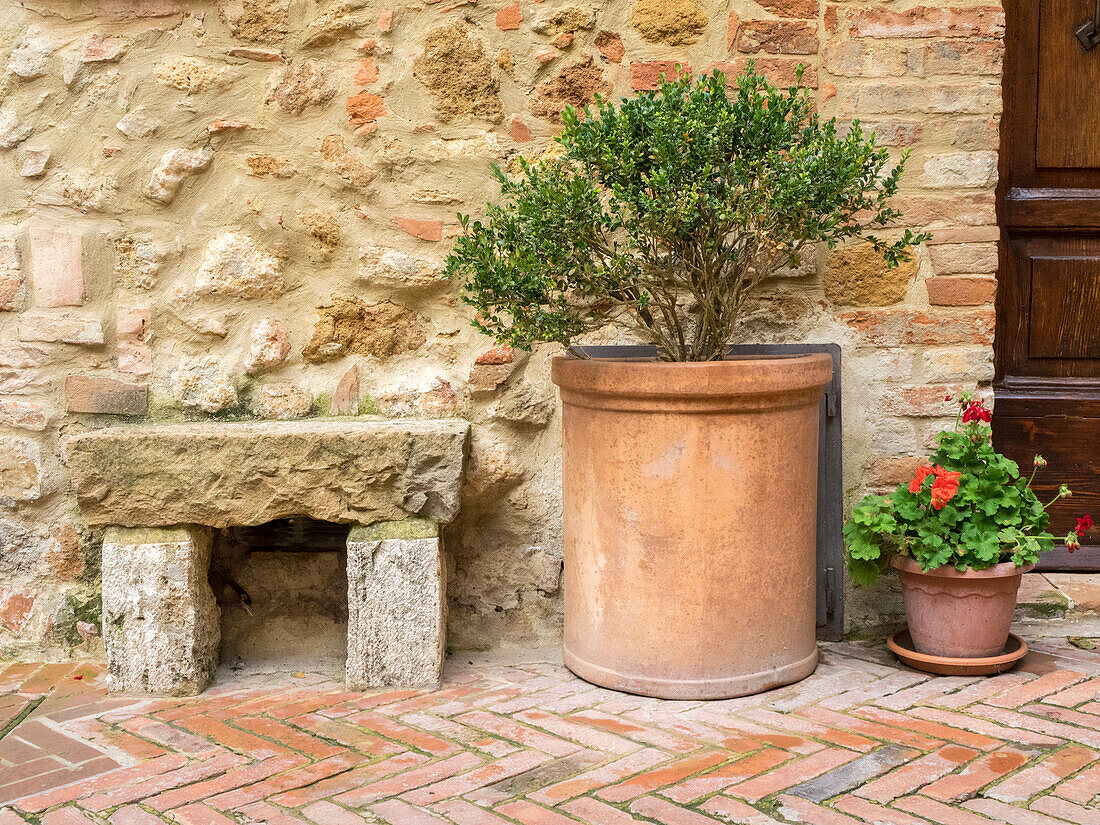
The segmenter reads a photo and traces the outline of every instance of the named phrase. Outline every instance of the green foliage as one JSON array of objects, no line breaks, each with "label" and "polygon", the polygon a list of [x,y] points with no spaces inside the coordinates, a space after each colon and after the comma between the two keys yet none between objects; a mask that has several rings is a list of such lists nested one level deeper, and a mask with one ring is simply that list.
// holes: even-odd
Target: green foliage
[{"label": "green foliage", "polygon": [[776,89],[751,65],[730,90],[722,73],[672,81],[615,105],[597,99],[596,111],[565,111],[559,158],[534,164],[521,161],[521,173],[513,180],[495,167],[504,202],[489,205],[484,222],[459,215],[464,230],[446,264],[445,275],[465,280],[464,300],[477,310],[476,328],[521,349],[541,340],[568,344],[579,334],[615,320],[657,343],[665,360],[710,360],[722,357],[746,297],[781,266],[797,266],[804,250],[856,238],[871,241],[892,267],[928,236],[905,231],[889,242],[868,233],[901,217],[887,202],[896,193],[906,157],[891,167],[889,153],[855,122],[845,135],[838,132],[835,120],[821,120],[805,88]]},{"label": "green foliage", "polygon": [[[1048,532],[1049,518],[1047,507],[1035,495],[1029,478],[1021,477],[1018,465],[993,449],[987,411],[964,393],[954,430],[943,431],[937,436],[938,448],[929,458],[929,463],[911,483],[899,485],[889,496],[871,495],[864,498],[843,528],[849,569],[856,584],[871,584],[886,568],[893,553],[914,558],[925,571],[950,564],[959,570],[980,570],[1008,561],[1020,566],[1034,563],[1054,546],[1054,537]],[[982,412],[985,417],[966,421],[973,409]],[[1054,500],[1070,495],[1064,486]],[[1046,464],[1036,456],[1035,471]]]}]

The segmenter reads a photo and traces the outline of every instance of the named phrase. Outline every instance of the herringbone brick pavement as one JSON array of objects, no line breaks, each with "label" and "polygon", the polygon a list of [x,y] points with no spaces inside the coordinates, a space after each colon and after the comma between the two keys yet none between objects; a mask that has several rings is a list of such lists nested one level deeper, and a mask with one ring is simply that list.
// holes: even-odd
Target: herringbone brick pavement
[{"label": "herringbone brick pavement", "polygon": [[452,656],[443,690],[352,693],[318,675],[287,674],[280,685],[239,678],[191,699],[108,698],[98,666],[15,664],[0,672],[0,825],[235,825],[308,823],[312,825],[502,825],[774,823],[940,825],[1100,825],[1100,655],[1048,642],[1035,644],[1022,669],[993,678],[937,678],[899,667],[881,647],[850,643],[825,645],[819,671],[805,682],[755,697],[715,702],[663,702],[597,689],[552,663],[478,664]]}]

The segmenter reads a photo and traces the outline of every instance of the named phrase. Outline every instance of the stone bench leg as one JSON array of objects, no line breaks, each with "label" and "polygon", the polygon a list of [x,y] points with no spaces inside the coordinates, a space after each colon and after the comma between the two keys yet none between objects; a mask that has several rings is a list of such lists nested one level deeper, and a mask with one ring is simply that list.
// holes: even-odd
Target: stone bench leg
[{"label": "stone bench leg", "polygon": [[103,541],[102,562],[103,631],[108,659],[108,689],[113,692],[189,695],[201,693],[216,671],[220,638],[219,609],[207,579],[213,536],[207,527],[186,526],[175,528],[109,528]]},{"label": "stone bench leg", "polygon": [[418,519],[408,519],[403,521],[378,523],[370,526],[353,526],[348,537],[347,570],[349,597],[348,647],[346,679],[348,688],[354,690],[388,686],[437,686],[441,683],[445,640],[445,570],[438,528],[434,522]]}]

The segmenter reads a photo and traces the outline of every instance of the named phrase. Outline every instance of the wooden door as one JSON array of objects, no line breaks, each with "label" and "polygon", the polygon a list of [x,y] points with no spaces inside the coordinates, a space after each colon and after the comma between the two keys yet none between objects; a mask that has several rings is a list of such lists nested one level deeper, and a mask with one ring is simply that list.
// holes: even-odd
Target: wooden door
[{"label": "wooden door", "polygon": [[[1034,454],[1043,454],[1050,466],[1037,477],[1036,490],[1047,501],[1064,480],[1075,494],[1052,507],[1052,533],[1063,536],[1075,525],[1075,517],[1087,513],[1100,522],[1100,47],[1085,51],[1074,32],[1094,14],[1095,0],[1006,0],[1007,26],[998,210],[1002,231],[997,307],[994,438],[998,448],[1030,472]],[[1071,555],[1061,546],[1046,558],[1041,569],[1100,570],[1100,529],[1082,535],[1082,549]]]}]

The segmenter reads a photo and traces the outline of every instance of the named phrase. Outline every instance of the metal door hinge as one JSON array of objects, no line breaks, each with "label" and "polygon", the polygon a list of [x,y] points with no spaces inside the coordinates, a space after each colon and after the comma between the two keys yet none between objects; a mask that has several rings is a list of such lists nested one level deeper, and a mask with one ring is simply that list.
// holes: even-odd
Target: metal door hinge
[{"label": "metal door hinge", "polygon": [[1100,45],[1100,0],[1097,0],[1093,18],[1080,25],[1075,31],[1076,36],[1085,51],[1090,51]]}]

